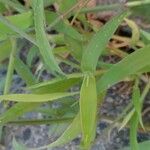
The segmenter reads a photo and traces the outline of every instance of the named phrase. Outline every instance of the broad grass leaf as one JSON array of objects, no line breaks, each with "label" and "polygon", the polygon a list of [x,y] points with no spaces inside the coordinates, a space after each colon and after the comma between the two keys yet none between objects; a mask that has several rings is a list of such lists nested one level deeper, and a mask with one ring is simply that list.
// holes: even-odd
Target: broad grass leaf
[{"label": "broad grass leaf", "polygon": [[77,0],[56,0],[60,7],[59,6],[59,10],[61,13],[65,13],[67,11],[77,3]]},{"label": "broad grass leaf", "polygon": [[107,89],[116,83],[122,80],[126,77],[130,75],[136,74],[139,71],[143,68],[150,64],[149,60],[150,54],[150,45],[147,45],[146,47],[139,49],[123,59],[123,60],[116,64],[112,67],[98,80],[97,85],[97,91],[100,92],[101,92]]},{"label": "broad grass leaf", "polygon": [[47,68],[50,71],[55,74],[57,73],[62,74],[63,74],[63,73],[59,67],[57,62],[56,61],[52,51],[53,48],[50,46],[45,30],[45,18],[43,1],[39,0],[35,0],[33,1],[32,2],[33,9],[34,15],[34,21],[36,36],[37,43],[39,50],[44,62],[44,64]]},{"label": "broad grass leaf", "polygon": [[32,42],[32,43],[36,45],[35,41],[23,31],[27,31],[32,25],[33,27],[33,20],[32,13],[30,12],[26,12],[24,13],[23,13],[11,16],[5,17],[4,18],[1,14],[0,17],[0,32],[1,32],[3,36],[0,36],[0,40],[4,40],[5,39],[9,36],[12,35],[16,35],[17,32],[20,36],[21,36]]},{"label": "broad grass leaf", "polygon": [[46,93],[59,92],[63,92],[67,90],[72,86],[79,83],[81,80],[82,76],[80,74],[79,76],[75,74],[70,74],[72,75],[67,75],[66,78],[58,78],[48,81],[36,84],[28,87],[28,89],[33,91],[37,93]]},{"label": "broad grass leaf", "polygon": [[26,103],[33,102],[40,102],[38,103],[43,102],[45,102],[57,100],[57,99],[65,97],[72,96],[77,94],[77,92],[73,92],[75,93],[60,93],[44,94],[39,95],[41,94],[12,94],[4,95],[0,95],[0,99],[3,99],[9,101],[24,102],[28,102]]},{"label": "broad grass leaf", "polygon": [[[13,24],[17,27],[21,29],[22,30],[26,31],[29,27],[33,26],[33,20],[32,13],[30,12],[23,12],[25,13],[16,14],[18,15],[7,16],[6,19],[7,19]],[[6,34],[11,34],[16,33],[10,29],[10,28],[6,26],[2,23],[0,23],[0,31]]]},{"label": "broad grass leaf", "polygon": [[83,147],[86,149],[89,149],[91,145],[91,141],[92,143],[95,137],[96,127],[96,123],[97,105],[97,101],[96,84],[95,77],[92,75],[88,75],[88,74],[84,77],[80,92],[80,99],[79,104],[80,102],[80,107],[81,125],[82,133],[83,137],[82,139],[83,143]]},{"label": "broad grass leaf", "polygon": [[116,16],[105,24],[98,32],[94,35],[89,43],[83,53],[81,64],[81,67],[84,72],[88,71],[91,72],[95,72],[95,71],[97,64],[99,58],[102,53],[105,49],[109,41],[119,25],[123,21],[124,17],[126,17],[128,13],[126,12],[124,12]]},{"label": "broad grass leaf", "polygon": [[[41,150],[45,148],[52,148],[56,147],[61,146],[69,142],[75,138],[80,134],[81,130],[80,120],[80,116],[78,113],[77,115],[72,122],[61,136],[54,142],[48,145],[38,148],[35,149],[37,150]],[[34,150],[33,148],[32,150]]]}]

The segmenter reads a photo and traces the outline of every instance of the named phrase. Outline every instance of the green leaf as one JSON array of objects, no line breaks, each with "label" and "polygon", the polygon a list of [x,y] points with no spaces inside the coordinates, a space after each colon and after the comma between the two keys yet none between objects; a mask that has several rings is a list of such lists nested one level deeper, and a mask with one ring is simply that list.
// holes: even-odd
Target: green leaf
[{"label": "green leaf", "polygon": [[46,93],[59,92],[63,92],[67,90],[72,86],[80,82],[81,80],[82,75],[81,74],[77,75],[79,74],[69,74],[71,75],[67,75],[66,78],[58,78],[48,81],[36,84],[29,87],[28,88],[28,89],[33,91],[37,93]]},{"label": "green leaf", "polygon": [[1,14],[0,17],[0,30],[3,36],[4,37],[0,36],[0,40],[3,40],[5,36],[6,39],[8,37],[6,36],[15,35],[16,35],[16,33],[20,34],[23,37],[30,41],[34,44],[36,45],[35,41],[28,35],[23,31],[27,31],[25,30],[29,29],[29,27],[33,26],[33,20],[32,13],[30,12],[27,12],[23,13],[16,15],[5,17],[4,18]]},{"label": "green leaf", "polygon": [[60,7],[59,10],[61,13],[65,13],[67,11],[77,3],[77,0],[56,0]]},{"label": "green leaf", "polygon": [[47,68],[48,70],[53,72],[54,74],[58,73],[63,74],[56,61],[52,51],[52,47],[50,45],[45,32],[45,21],[43,1],[41,0],[34,0],[33,2],[32,0],[32,4],[34,13],[34,22],[35,26],[36,38],[40,53],[43,59],[44,63],[44,64]]},{"label": "green leaf", "polygon": [[89,74],[85,75],[81,88],[80,95],[80,110],[81,122],[81,126],[83,137],[82,142],[83,140],[83,145],[84,149],[89,149],[95,137],[96,127],[96,123],[97,105],[97,99],[96,86],[95,77],[92,75],[87,75]]},{"label": "green leaf", "polygon": [[132,117],[134,115],[135,111],[133,108],[124,118],[119,129],[120,130],[121,130],[125,127]]},{"label": "green leaf", "polygon": [[65,97],[72,96],[77,94],[77,92],[73,92],[75,93],[60,93],[44,94],[39,95],[41,94],[12,94],[4,95],[0,95],[0,99],[3,99],[8,101],[8,100],[12,101],[21,102],[28,102],[26,103],[33,102],[42,102],[53,101],[57,99]]},{"label": "green leaf", "polygon": [[150,40],[150,33],[143,30],[140,30],[142,40],[147,44],[149,44]]},{"label": "green leaf", "polygon": [[50,29],[53,28],[60,33],[62,33],[68,36],[69,36],[74,39],[79,41],[83,41],[84,39],[82,35],[83,34],[81,34],[70,25],[69,25],[68,21],[64,21],[60,20],[59,22],[55,23],[54,27],[53,24],[57,19],[58,17],[59,19],[59,15],[53,12],[51,12],[45,11],[45,15],[47,24],[50,26]]},{"label": "green leaf", "polygon": [[113,19],[108,22],[101,28],[100,29],[92,38],[86,49],[84,50],[82,58],[81,67],[84,72],[88,71],[91,72],[95,72],[95,71],[99,57],[106,47],[109,41],[119,25],[123,21],[124,17],[126,17],[128,13],[126,12],[124,12],[119,15],[114,17]]},{"label": "green leaf", "polygon": [[139,148],[137,140],[137,132],[138,128],[139,118],[137,112],[135,112],[130,121],[130,142],[131,150],[139,150]]},{"label": "green leaf", "polygon": [[38,48],[36,46],[32,46],[29,51],[27,55],[27,59],[26,62],[27,60],[27,64],[30,68],[32,64],[32,63],[34,59],[34,58],[38,56]]},{"label": "green leaf", "polygon": [[40,103],[18,103],[16,104],[15,104],[9,109],[4,113],[0,115],[0,125],[4,125],[9,122],[16,119],[17,118],[27,112],[31,111],[40,105],[38,104]]},{"label": "green leaf", "polygon": [[20,76],[25,82],[27,85],[31,85],[35,83],[35,78],[29,69],[28,66],[23,63],[20,59],[16,57],[14,61],[15,69]]},{"label": "green leaf", "polygon": [[144,129],[143,121],[142,120],[142,116],[141,112],[142,104],[140,100],[140,90],[138,86],[139,82],[139,79],[136,79],[135,84],[133,88],[132,100],[135,110],[135,111],[137,114],[135,115],[138,115],[138,118],[143,129]]},{"label": "green leaf", "polygon": [[131,119],[130,120],[130,142],[131,150],[139,150],[137,139],[137,132],[138,128],[139,120],[141,120],[141,110],[140,95],[140,90],[138,86],[139,82],[139,81],[138,77],[135,81],[135,83],[133,89],[132,97],[132,101],[134,105],[135,110],[133,115]]},{"label": "green leaf", "polygon": [[83,44],[77,40],[74,39],[69,36],[65,36],[65,41],[68,48],[73,57],[78,60],[81,61],[83,49]]},{"label": "green leaf", "polygon": [[24,7],[19,3],[13,2],[9,0],[0,0],[0,2],[13,8],[19,12],[25,12],[26,11],[25,7]]},{"label": "green leaf", "polygon": [[35,149],[37,150],[41,150],[47,148],[52,148],[56,147],[61,146],[69,142],[79,135],[80,131],[81,133],[80,117],[78,113],[77,116],[75,118],[65,131],[56,141],[48,145],[38,148]]},{"label": "green leaf", "polygon": [[0,43],[0,62],[1,62],[7,58],[9,57],[11,50],[11,44],[10,40],[7,40]]},{"label": "green leaf", "polygon": [[150,46],[150,45],[147,45],[146,47],[139,49],[123,59],[123,60],[116,64],[112,67],[98,80],[97,85],[97,91],[100,92],[101,92],[107,89],[116,83],[122,80],[126,77],[130,75],[136,74],[139,70],[147,66],[148,65],[150,65],[149,59],[150,55],[150,50],[149,52]]},{"label": "green leaf", "polygon": [[70,123],[66,122],[58,123],[56,122],[55,124],[51,124],[49,130],[49,136],[52,136],[54,138],[55,137],[59,137],[67,128]]}]

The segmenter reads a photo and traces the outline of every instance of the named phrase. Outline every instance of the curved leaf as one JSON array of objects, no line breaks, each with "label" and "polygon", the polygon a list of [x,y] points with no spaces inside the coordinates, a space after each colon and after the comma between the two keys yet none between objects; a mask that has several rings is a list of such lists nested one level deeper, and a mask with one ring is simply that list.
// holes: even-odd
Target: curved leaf
[{"label": "curved leaf", "polygon": [[103,51],[106,47],[109,41],[119,25],[123,21],[124,17],[126,17],[128,13],[126,12],[124,12],[119,15],[114,17],[113,19],[108,22],[101,28],[100,29],[93,37],[85,50],[84,50],[82,58],[81,67],[84,72],[88,71],[91,72],[95,72],[95,71],[99,57]]},{"label": "curved leaf", "polygon": [[126,77],[130,75],[136,74],[139,70],[150,64],[149,57],[150,59],[150,45],[147,45],[147,46],[136,51],[123,59],[123,60],[116,64],[112,67],[98,80],[97,85],[97,91],[101,93],[103,91],[107,89],[113,85],[114,84],[122,80]]},{"label": "curved leaf", "polygon": [[31,150],[41,150],[47,148],[52,148],[60,146],[65,144],[69,142],[75,138],[80,134],[81,130],[80,120],[80,116],[78,113],[77,115],[70,125],[69,126],[61,136],[54,142],[50,144],[39,148],[33,149]]}]

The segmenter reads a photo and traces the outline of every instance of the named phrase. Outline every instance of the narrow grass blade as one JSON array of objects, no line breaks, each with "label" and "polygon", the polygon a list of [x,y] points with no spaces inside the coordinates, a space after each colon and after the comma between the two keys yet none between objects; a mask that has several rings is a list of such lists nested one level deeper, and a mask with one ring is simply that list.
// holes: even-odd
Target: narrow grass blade
[{"label": "narrow grass blade", "polygon": [[60,146],[65,144],[69,142],[75,138],[79,135],[81,131],[80,118],[79,114],[78,114],[73,121],[61,136],[54,142],[50,144],[39,148],[33,149],[31,150],[41,150],[47,148],[52,148]]},{"label": "narrow grass blade", "polygon": [[150,46],[150,45],[147,45],[147,46],[136,51],[123,59],[123,60],[116,64],[112,67],[98,80],[97,84],[97,88],[98,92],[101,92],[107,89],[113,85],[114,84],[122,80],[126,77],[130,75],[136,74],[138,71],[148,65],[150,65],[149,59],[150,55],[150,50],[149,52]]},{"label": "narrow grass blade", "polygon": [[61,124],[65,123],[66,124],[71,123],[74,118],[71,118],[67,117],[69,118],[65,117],[67,118],[63,118],[51,119],[35,119],[23,120],[25,119],[17,120],[9,122],[9,124],[18,125],[42,125],[46,124],[49,125],[47,124],[52,125]]},{"label": "narrow grass blade", "polygon": [[140,90],[138,86],[139,83],[139,79],[136,79],[135,84],[133,88],[132,101],[135,109],[135,113],[138,113],[135,115],[138,115],[138,118],[141,125],[144,130],[143,120],[142,122],[142,116],[141,112],[142,104],[140,101]]},{"label": "narrow grass blade", "polygon": [[130,121],[130,144],[131,150],[139,150],[139,148],[137,140],[137,133],[139,121],[139,118],[137,112],[135,112]]},{"label": "narrow grass blade", "polygon": [[82,145],[84,149],[89,149],[95,137],[96,127],[96,122],[97,104],[97,99],[96,86],[95,77],[92,75],[87,75],[89,74],[85,75],[82,85],[80,93],[80,107],[81,125],[83,137],[82,140],[83,141],[83,145]]},{"label": "narrow grass blade", "polygon": [[29,69],[28,66],[23,63],[20,59],[16,57],[14,61],[14,65],[15,69],[20,76],[25,82],[28,86],[34,84],[36,80],[35,78]]},{"label": "narrow grass blade", "polygon": [[0,0],[0,2],[13,8],[19,12],[25,12],[26,11],[25,6],[24,8],[21,4],[13,2],[9,0]]},{"label": "narrow grass blade", "polygon": [[4,90],[4,94],[8,94],[10,89],[13,75],[14,71],[14,63],[15,57],[14,56],[16,55],[17,49],[16,40],[15,39],[11,39],[12,47],[9,59],[9,62],[7,72],[5,84]]},{"label": "narrow grass blade", "polygon": [[30,48],[28,54],[27,53],[27,58],[26,62],[27,60],[27,65],[30,67],[32,67],[32,65],[34,58],[36,58],[38,55],[38,48],[35,46],[34,46]]},{"label": "narrow grass blade", "polygon": [[[23,13],[11,16],[4,17],[0,15],[1,16],[0,23],[0,33],[1,31],[0,37],[0,41],[5,39],[9,37],[8,36],[12,35],[16,35],[16,33],[20,33],[20,35],[25,36],[27,35],[26,39],[27,37],[28,39],[28,35],[24,33],[22,34],[21,34],[22,32],[27,30],[28,28],[29,30],[29,27],[33,26],[33,20],[32,13],[30,12],[26,12],[24,13]],[[31,38],[30,36],[29,39]]]},{"label": "narrow grass blade", "polygon": [[28,102],[26,103],[33,102],[42,102],[53,101],[57,99],[65,97],[72,96],[77,94],[77,92],[73,92],[75,93],[60,93],[44,94],[39,95],[41,94],[14,94],[4,95],[0,95],[0,99],[3,99],[9,101],[7,100],[11,101],[22,102]]},{"label": "narrow grass blade", "polygon": [[119,15],[114,17],[114,18],[105,24],[92,38],[86,49],[84,50],[81,63],[81,67],[84,72],[88,71],[91,72],[95,72],[95,71],[99,57],[106,47],[109,41],[119,25],[123,21],[124,17],[126,17],[128,13],[126,12],[124,12]]},{"label": "narrow grass blade", "polygon": [[133,116],[135,112],[135,110],[133,108],[125,117],[123,120],[123,122],[122,122],[120,127],[119,130],[119,131],[123,129],[127,124]]},{"label": "narrow grass blade", "polygon": [[64,33],[62,34],[69,36],[74,39],[79,41],[83,41],[84,39],[82,35],[83,34],[81,34],[70,25],[69,24],[67,21],[60,20],[59,23],[55,24],[55,26],[51,26],[52,24],[56,19],[57,17],[58,19],[59,15],[51,11],[52,12],[45,11],[45,15],[47,24],[50,24],[48,28],[53,29],[53,28],[60,33]]},{"label": "narrow grass blade", "polygon": [[10,40],[7,40],[0,43],[0,62],[1,62],[7,58],[9,57],[11,50],[11,44]]},{"label": "narrow grass blade", "polygon": [[45,32],[45,27],[44,20],[45,22],[44,11],[43,0],[34,0],[33,2],[32,0],[32,4],[34,13],[34,21],[36,34],[36,38],[37,42],[40,52],[41,55],[44,61],[44,63],[48,70],[53,72],[54,74],[57,73],[63,74],[56,61],[52,51],[52,47],[50,45]]}]

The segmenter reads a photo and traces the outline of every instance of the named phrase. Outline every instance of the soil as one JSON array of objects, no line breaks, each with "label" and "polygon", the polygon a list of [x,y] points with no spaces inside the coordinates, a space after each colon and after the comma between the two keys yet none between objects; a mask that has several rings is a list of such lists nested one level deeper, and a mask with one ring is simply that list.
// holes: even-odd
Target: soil
[{"label": "soil", "polygon": [[[3,139],[1,140],[2,142],[0,146],[0,150],[13,150],[12,147],[12,141],[13,137],[15,137],[17,141],[18,141],[30,147],[36,147],[44,145],[53,141],[57,138],[50,137],[50,126],[46,125],[34,126],[18,126],[8,125],[4,127]],[[117,150],[122,149],[129,144],[129,129],[127,128],[124,129],[120,131],[119,132],[117,127],[115,127],[106,132],[108,130],[105,130],[108,126],[109,125],[107,121],[102,120],[98,125],[97,130],[97,136],[96,141],[92,149],[93,150]],[[122,83],[121,83],[112,87],[108,92],[101,110],[100,109],[101,114],[111,118],[113,118],[117,116],[122,112],[129,102],[130,100],[130,94],[129,90],[125,90],[125,92],[119,92],[120,87]],[[24,82],[16,75],[14,75],[12,89],[11,88],[12,93],[22,93],[25,91],[21,88],[24,86]],[[80,139],[81,138],[77,138],[70,143],[63,147],[59,148],[55,148],[52,150],[77,150]],[[3,89],[4,83],[2,82],[6,75],[6,68],[1,68],[0,71],[0,90],[1,94]],[[138,136],[138,141],[140,142],[148,140],[150,140],[150,133],[139,133]],[[40,113],[29,113],[22,117],[29,118],[37,118],[39,119],[43,117]],[[107,2],[104,0],[98,0],[96,4],[103,3],[112,3],[117,1],[115,0],[107,0]],[[47,79],[52,77],[46,73],[42,77]],[[146,101],[146,105],[150,105],[148,102],[150,100],[150,96],[149,94]],[[150,115],[149,117],[147,113],[146,121],[150,121]],[[124,0],[119,0],[119,2],[124,2]],[[66,71],[68,71],[68,67],[66,67]],[[3,109],[0,109],[2,114]],[[70,69],[69,72],[71,72]]]}]

